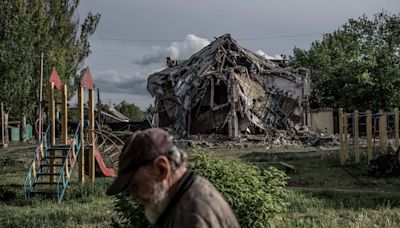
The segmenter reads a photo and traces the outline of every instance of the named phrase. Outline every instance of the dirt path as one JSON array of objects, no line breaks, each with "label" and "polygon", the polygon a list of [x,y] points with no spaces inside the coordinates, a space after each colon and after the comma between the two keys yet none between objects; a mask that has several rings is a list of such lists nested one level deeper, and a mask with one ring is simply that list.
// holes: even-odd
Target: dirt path
[{"label": "dirt path", "polygon": [[374,190],[360,189],[356,189],[338,188],[329,188],[311,187],[290,187],[290,186],[287,188],[294,190],[300,191],[317,192],[331,192],[350,193],[387,193],[398,194],[398,192],[391,192],[380,189],[381,190]]},{"label": "dirt path", "polygon": [[7,154],[18,150],[30,149],[34,149],[38,146],[36,145],[26,145],[22,146],[14,146],[6,148],[1,148],[0,151],[0,157]]}]

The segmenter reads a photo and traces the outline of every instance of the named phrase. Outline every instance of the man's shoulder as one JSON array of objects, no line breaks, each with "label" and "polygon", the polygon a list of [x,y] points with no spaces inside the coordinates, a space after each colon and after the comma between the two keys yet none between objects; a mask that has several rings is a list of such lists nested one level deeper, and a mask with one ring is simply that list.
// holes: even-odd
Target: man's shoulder
[{"label": "man's shoulder", "polygon": [[[211,183],[206,179],[198,175],[197,174],[193,183],[189,189],[185,192],[180,201],[178,206],[178,210],[182,213],[187,213],[192,214],[198,216],[203,219],[209,223],[214,224],[232,224],[228,227],[236,227],[237,221],[228,203],[224,199],[221,195]],[[225,226],[218,226],[221,227],[227,227]]]},{"label": "man's shoulder", "polygon": [[219,198],[224,201],[224,200],[221,195],[218,191],[214,186],[213,184],[203,177],[198,175],[196,175],[195,179],[192,185],[185,196],[188,197],[196,196],[195,199],[204,200],[209,200],[215,198]]}]

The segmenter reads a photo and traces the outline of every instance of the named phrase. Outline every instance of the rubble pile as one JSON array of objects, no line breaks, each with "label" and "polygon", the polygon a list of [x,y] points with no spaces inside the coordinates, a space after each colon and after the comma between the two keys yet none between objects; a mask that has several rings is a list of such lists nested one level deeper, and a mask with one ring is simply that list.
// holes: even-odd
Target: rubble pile
[{"label": "rubble pile", "polygon": [[340,145],[339,141],[339,137],[337,135],[329,134],[319,131],[312,132],[308,127],[307,127],[301,126],[303,127],[296,127],[294,128],[296,132],[295,137],[295,138],[300,140],[301,141],[303,145],[314,147],[324,146],[329,147],[338,146]]},{"label": "rubble pile", "polygon": [[[269,149],[275,146],[296,146],[303,147],[302,141],[298,140],[283,140],[278,137],[276,137],[272,142],[266,137],[262,135],[243,135],[233,140],[229,140],[228,136],[221,135],[217,134],[207,134],[209,135],[201,134],[197,134],[195,135],[191,135],[183,139],[178,139],[175,143],[181,148],[190,148],[195,147],[217,149],[229,149],[258,148]],[[283,141],[276,142],[276,138]]]},{"label": "rubble pile", "polygon": [[225,135],[230,139],[234,139],[246,134],[260,134],[268,138],[267,143],[275,142],[271,138],[278,138],[275,143],[285,143],[284,140],[293,140],[296,133],[294,126],[305,125],[308,110],[309,80],[308,70],[303,69],[285,68],[265,58],[243,48],[227,34],[218,38],[209,45],[186,60],[173,62],[170,58],[168,68],[149,76],[148,80],[147,89],[155,98],[155,117],[152,125],[169,129],[176,137],[189,136],[193,134],[220,134]]}]

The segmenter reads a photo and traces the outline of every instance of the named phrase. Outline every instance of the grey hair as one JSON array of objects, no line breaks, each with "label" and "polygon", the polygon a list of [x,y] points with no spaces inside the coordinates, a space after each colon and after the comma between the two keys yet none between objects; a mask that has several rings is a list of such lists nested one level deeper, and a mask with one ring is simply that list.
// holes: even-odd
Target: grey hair
[{"label": "grey hair", "polygon": [[187,160],[187,156],[186,152],[180,149],[179,149],[175,146],[173,146],[167,154],[168,155],[166,155],[170,162],[172,172],[173,171],[174,171],[180,167],[184,164],[185,164]]}]

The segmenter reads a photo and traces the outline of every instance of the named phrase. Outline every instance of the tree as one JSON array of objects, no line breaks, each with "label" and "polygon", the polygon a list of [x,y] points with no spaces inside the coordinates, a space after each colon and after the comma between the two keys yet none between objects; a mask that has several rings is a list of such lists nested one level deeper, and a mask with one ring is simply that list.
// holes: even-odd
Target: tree
[{"label": "tree", "polygon": [[145,117],[145,115],[140,108],[133,103],[131,104],[129,103],[124,100],[114,108],[129,118],[130,121],[143,121]]},{"label": "tree", "polygon": [[[44,83],[48,78],[53,66],[57,69],[62,82],[73,87],[69,91],[71,97],[85,59],[90,53],[90,45],[88,39],[95,31],[100,18],[99,14],[94,15],[89,12],[79,30],[79,19],[76,15],[76,10],[79,4],[79,0],[61,0],[57,1],[47,0],[1,0],[0,5],[0,66],[1,84],[0,97],[5,103],[12,116],[16,116],[20,113],[27,113],[32,121],[35,107],[39,96],[40,70],[40,58],[42,51],[44,55]],[[47,98],[46,88],[44,88],[44,98]]]},{"label": "tree", "polygon": [[330,34],[324,34],[322,41],[313,42],[309,50],[294,49],[294,55],[291,59],[291,65],[309,68],[311,72],[312,89],[311,107],[328,107],[337,108],[342,107],[348,110],[386,109],[397,107],[400,101],[400,67],[400,15],[391,15],[384,11],[375,15],[371,19],[364,15],[356,19],[350,19],[336,31]]}]

